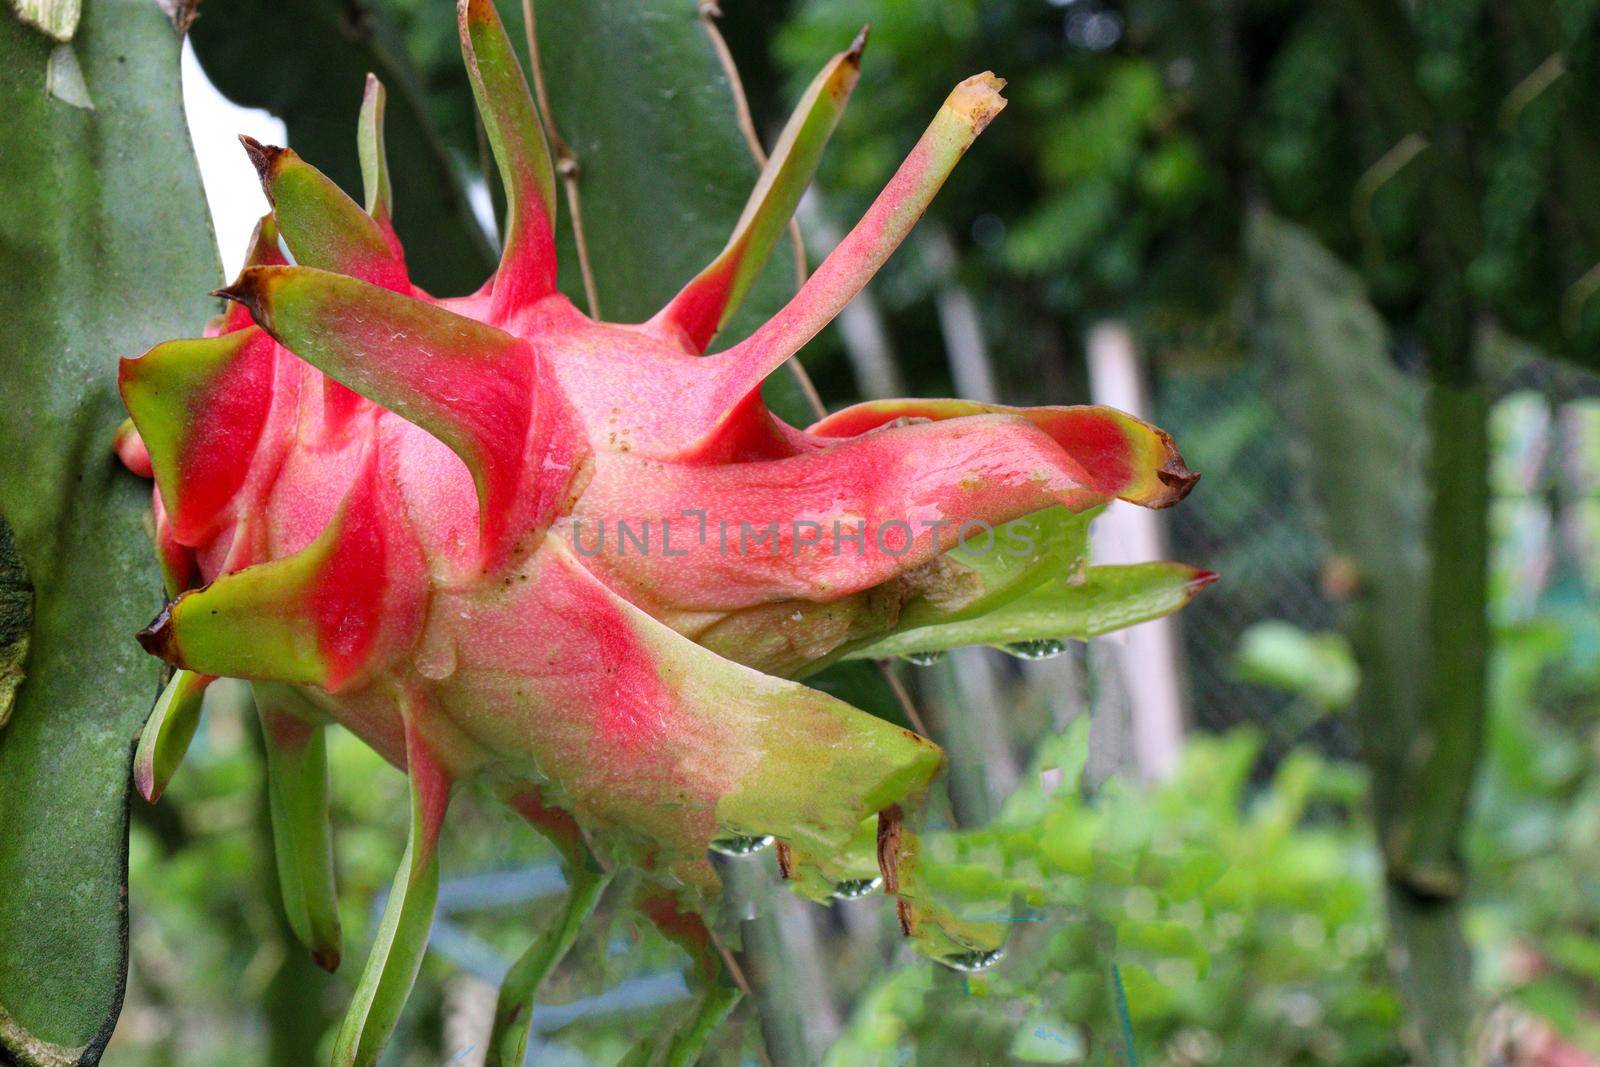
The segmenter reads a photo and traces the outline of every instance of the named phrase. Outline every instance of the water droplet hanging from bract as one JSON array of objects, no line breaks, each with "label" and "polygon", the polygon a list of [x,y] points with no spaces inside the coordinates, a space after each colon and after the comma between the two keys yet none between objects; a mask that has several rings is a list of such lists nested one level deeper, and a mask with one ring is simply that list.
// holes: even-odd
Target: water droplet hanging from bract
[{"label": "water droplet hanging from bract", "polygon": [[902,658],[915,666],[924,667],[931,666],[943,659],[946,653],[942,651],[907,652]]},{"label": "water droplet hanging from bract", "polygon": [[976,973],[985,971],[996,965],[1005,955],[1005,947],[988,950],[977,950],[953,953],[940,958],[936,961],[953,970],[964,973]]},{"label": "water droplet hanging from bract", "polygon": [[1067,651],[1067,641],[1060,639],[1050,638],[1011,643],[1003,646],[1003,650],[1016,658],[1033,661],[1046,659],[1061,655]]},{"label": "water droplet hanging from bract", "polygon": [[852,900],[861,898],[871,894],[881,887],[883,881],[881,876],[876,876],[868,879],[851,879],[843,880],[834,884],[832,891],[833,898],[837,900]]},{"label": "water droplet hanging from bract", "polygon": [[775,838],[771,835],[729,835],[713,839],[710,845],[711,850],[726,856],[744,856],[759,852],[773,845]]},{"label": "water droplet hanging from bract", "polygon": [[416,666],[419,674],[432,681],[442,681],[452,676],[457,669],[457,658],[454,640],[441,628],[435,628],[438,636],[426,638],[417,655]]}]

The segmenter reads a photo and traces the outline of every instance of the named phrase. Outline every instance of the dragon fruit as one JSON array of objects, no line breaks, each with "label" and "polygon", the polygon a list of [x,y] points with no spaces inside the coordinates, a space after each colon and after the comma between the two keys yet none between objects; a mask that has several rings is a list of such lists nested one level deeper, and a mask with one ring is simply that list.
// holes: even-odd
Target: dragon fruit
[{"label": "dragon fruit", "polygon": [[[232,302],[198,339],[170,341],[120,365],[120,388],[131,417],[116,446],[131,469],[154,477],[154,534],[170,602],[139,640],[176,669],[152,713],[135,758],[136,785],[154,801],[181,761],[212,679],[249,679],[263,723],[277,858],[290,922],[321,965],[339,964],[324,734],[329,723],[349,727],[410,779],[410,841],[336,1051],[335,1063],[374,1063],[422,961],[439,878],[436,844],[452,789],[482,779],[563,851],[571,889],[564,914],[513,968],[502,991],[492,1057],[520,1064],[530,1001],[619,866],[643,871],[640,909],[692,954],[708,994],[669,1058],[684,1061],[737,998],[706,920],[721,896],[709,849],[740,852],[775,840],[783,873],[807,896],[856,895],[880,885],[896,899],[903,930],[930,956],[972,964],[998,948],[996,923],[964,922],[923,890],[911,820],[943,757],[933,742],[797,682],[835,660],[960,642],[964,623],[1076,573],[1084,514],[1116,498],[1156,508],[1179,501],[1196,481],[1163,431],[1101,407],[1009,408],[951,400],[867,402],[797,430],[765,408],[759,386],[840,311],[897,247],[963,152],[1004,105],[1000,80],[985,72],[958,84],[877,201],[785,307],[740,344],[704,356],[776,244],[857,79],[862,41],[834,58],[807,89],[722,253],[647,323],[592,321],[557,290],[552,159],[520,66],[490,0],[462,0],[457,12],[465,61],[507,197],[503,258],[493,276],[471,296],[438,299],[413,286],[390,217],[381,84],[370,78],[358,125],[366,202],[360,206],[292,151],[244,141],[274,209],[257,228],[244,271],[221,295]],[[979,552],[975,531],[1035,524],[1023,553]],[[1175,609],[1212,576],[1161,564]]]}]

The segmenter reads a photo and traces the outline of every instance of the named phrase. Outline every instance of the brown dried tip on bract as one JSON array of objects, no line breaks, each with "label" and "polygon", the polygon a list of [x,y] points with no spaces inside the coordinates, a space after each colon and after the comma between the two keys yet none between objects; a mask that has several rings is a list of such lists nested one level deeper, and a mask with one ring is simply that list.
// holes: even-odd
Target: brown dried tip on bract
[{"label": "brown dried tip on bract", "polygon": [[902,825],[902,812],[899,805],[892,805],[878,813],[877,851],[879,867],[885,893],[896,898],[896,912],[902,936],[910,937],[913,930],[912,916],[909,901],[899,897],[898,862],[901,849]]},{"label": "brown dried tip on bract", "polygon": [[261,295],[266,283],[266,268],[246,267],[230,285],[212,291],[211,295],[229,300],[244,305],[258,322],[266,318],[262,312]]},{"label": "brown dried tip on bract", "polygon": [[341,952],[336,948],[327,949],[321,948],[311,950],[310,956],[315,965],[327,972],[332,973],[337,971],[341,962]]},{"label": "brown dried tip on bract", "polygon": [[1172,506],[1186,497],[1201,477],[1201,473],[1189,469],[1180,457],[1175,457],[1156,470],[1156,475],[1163,485],[1172,490],[1171,495],[1154,506],[1163,508]]},{"label": "brown dried tip on bract", "polygon": [[271,197],[271,180],[276,168],[276,162],[288,149],[276,146],[264,145],[248,135],[241,134],[238,138],[254,166],[263,185],[263,190]]},{"label": "brown dried tip on bract", "polygon": [[148,626],[137,633],[135,637],[147,652],[169,663],[174,662],[175,649],[173,645],[174,634],[171,619],[172,602],[167,602],[157,616]]},{"label": "brown dried tip on bract", "polygon": [[1006,84],[1005,80],[996,76],[990,70],[968,78],[956,86],[947,98],[945,106],[958,113],[976,132],[981,133],[993,118],[1002,111],[1008,102],[999,94]]},{"label": "brown dried tip on bract", "polygon": [[1188,584],[1196,592],[1209,586],[1220,580],[1221,575],[1216,572],[1207,570],[1198,570],[1190,580]]},{"label": "brown dried tip on bract", "polygon": [[844,57],[846,61],[858,66],[870,33],[870,25],[864,25],[853,40]]}]

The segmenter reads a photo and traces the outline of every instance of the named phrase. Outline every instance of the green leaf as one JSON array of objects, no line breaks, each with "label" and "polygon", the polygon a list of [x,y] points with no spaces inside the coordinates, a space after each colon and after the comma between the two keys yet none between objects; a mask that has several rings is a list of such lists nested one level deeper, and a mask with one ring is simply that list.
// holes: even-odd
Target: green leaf
[{"label": "green leaf", "polygon": [[110,448],[123,415],[116,391],[116,359],[197,327],[216,309],[206,295],[220,273],[183,118],[178,80],[179,34],[157,0],[87,0],[71,49],[95,107],[84,110],[49,94],[45,85],[54,43],[7,16],[0,19],[0,189],[0,408],[0,506],[37,594],[29,658],[10,723],[0,734],[0,1038],[0,1053],[26,1064],[93,1063],[109,1037],[120,1004],[126,964],[126,837],[132,740],[160,688],[160,668],[132,639],[161,605],[160,579],[142,521],[149,508],[150,487],[119,469]]},{"label": "green leaf", "polygon": [[[474,291],[498,259],[470,209],[459,166],[428,112],[422,83],[396,30],[372,6],[327,3],[322,0],[237,0],[204,11],[192,30],[196,53],[212,82],[235,103],[267,109],[284,120],[294,150],[357,199],[363,186],[357,124],[368,72],[377,74],[388,90],[384,138],[390,164],[394,227],[413,253],[409,266],[416,283],[443,296]],[[443,57],[459,77],[461,62],[453,44],[456,25],[452,4],[428,3],[424,16],[437,24],[452,43]],[[467,107],[471,97],[461,76],[461,104]]]},{"label": "green leaf", "polygon": [[850,658],[900,656],[921,652],[934,652],[972,645],[1010,645],[1070,638],[1085,640],[1170,614],[1186,604],[1215,577],[1183,564],[1160,562],[1132,565],[1091,567],[1079,584],[1054,578],[984,615],[947,622],[933,621],[914,629],[903,630],[850,653]]}]

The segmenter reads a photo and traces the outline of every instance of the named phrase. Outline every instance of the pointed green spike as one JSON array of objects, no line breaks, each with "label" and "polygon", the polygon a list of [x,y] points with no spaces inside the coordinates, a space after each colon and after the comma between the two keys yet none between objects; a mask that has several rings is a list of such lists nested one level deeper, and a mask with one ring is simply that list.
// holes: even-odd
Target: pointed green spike
[{"label": "pointed green spike", "polygon": [[408,698],[402,708],[406,734],[407,773],[411,789],[411,826],[407,845],[388,898],[372,950],[338,1035],[332,1060],[334,1067],[370,1067],[375,1064],[402,1011],[425,953],[437,898],[439,871],[436,843],[449,798],[449,778],[421,735],[414,702]]},{"label": "pointed green spike", "polygon": [[138,358],[120,361],[119,390],[146,449],[158,488],[178,541],[192,545],[203,539],[246,479],[256,443],[270,412],[275,361],[273,340],[253,326],[213,337],[170,341],[154,347]]},{"label": "pointed green spike", "polygon": [[999,93],[1005,83],[988,71],[957,84],[894,176],[859,221],[818,266],[791,301],[742,342],[713,357],[720,365],[740,368],[730,373],[719,400],[727,411],[836,317],[898,248],[967,149],[1007,103]]},{"label": "pointed green spike", "polygon": [[570,884],[565,904],[550,927],[512,965],[501,985],[498,995],[492,1032],[486,1054],[485,1067],[520,1067],[525,1063],[535,997],[540,985],[568,952],[610,880],[610,876],[594,868],[569,869]]},{"label": "pointed green spike", "polygon": [[458,0],[458,23],[463,53],[479,111],[506,192],[507,211],[502,258],[494,282],[495,304],[504,311],[555,291],[556,257],[554,241],[555,181],[551,158],[541,123],[515,50],[490,0]]},{"label": "pointed green spike", "polygon": [[263,145],[244,135],[240,139],[257,171],[283,237],[298,263],[348,275],[395,291],[410,292],[408,273],[378,222],[328,178],[290,149]]},{"label": "pointed green spike", "polygon": [[294,687],[272,683],[256,683],[252,686],[262,727],[267,760],[266,771],[275,856],[284,908],[289,924],[319,967],[332,972],[339,966],[342,940],[334,866],[325,729],[320,713]]},{"label": "pointed green spike", "polygon": [[366,212],[382,225],[388,226],[392,217],[392,195],[384,139],[384,119],[386,103],[386,92],[382,83],[375,75],[368,73],[358,124],[358,148],[362,173]]},{"label": "pointed green spike", "polygon": [[178,669],[174,673],[158,699],[140,736],[133,766],[134,780],[140,794],[150,803],[157,802],[181,763],[198,726],[205,690],[215,677]]},{"label": "pointed green spike", "polygon": [[483,546],[499,546],[507,529],[526,516],[531,496],[520,492],[533,409],[535,362],[525,343],[504,332],[430,304],[339,275],[302,266],[247,269],[224,295],[247,305],[258,322],[295,353],[340,382],[435,435],[465,462],[478,489]]},{"label": "pointed green spike", "polygon": [[611,878],[591,851],[577,821],[568,812],[546,805],[541,790],[520,783],[502,788],[501,799],[558,849],[565,863],[569,885],[566,904],[553,923],[512,966],[503,981],[498,996],[491,1039],[486,1051],[486,1067],[519,1067],[524,1063],[535,995],[542,982],[566,954]]},{"label": "pointed green spike", "polygon": [[811,82],[780,135],[728,243],[716,259],[697,275],[657,316],[657,322],[669,322],[682,330],[691,346],[701,351],[734,315],[765,264],[811,180],[826,145],[838,123],[859,76],[860,60],[868,32],[864,28],[847,51],[835,55]]}]

